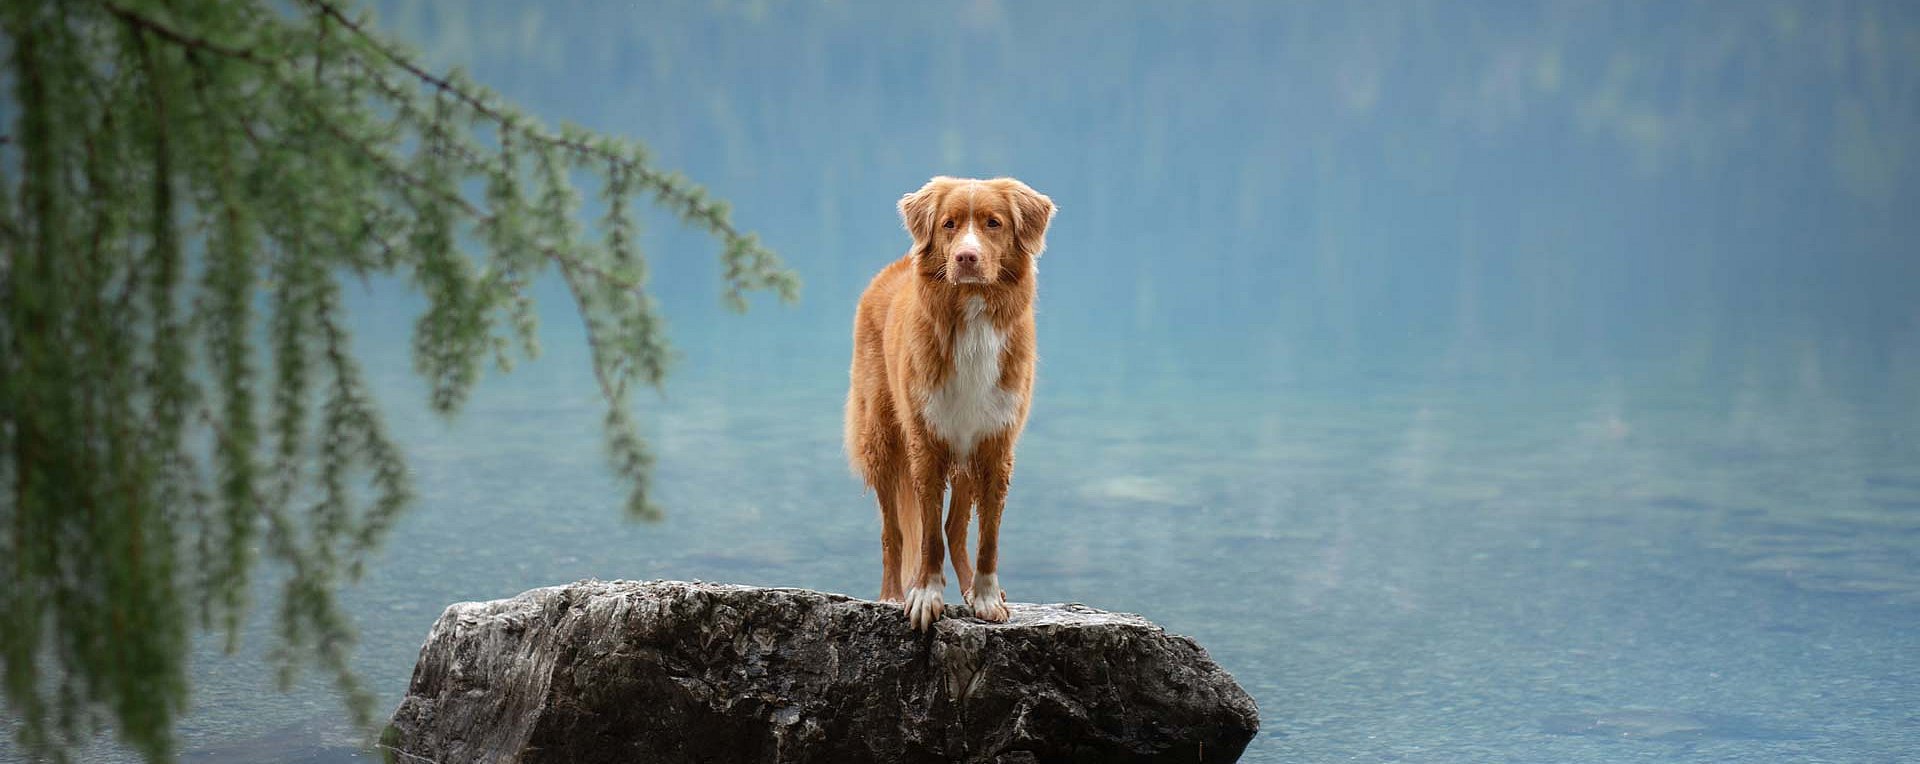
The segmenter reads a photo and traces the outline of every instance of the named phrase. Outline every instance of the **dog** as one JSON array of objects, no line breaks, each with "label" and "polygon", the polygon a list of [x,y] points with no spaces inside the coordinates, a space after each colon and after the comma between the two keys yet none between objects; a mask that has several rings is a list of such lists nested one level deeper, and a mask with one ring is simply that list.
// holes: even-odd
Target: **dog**
[{"label": "dog", "polygon": [[[898,212],[913,241],[908,254],[883,268],[864,291],[854,318],[850,387],[845,412],[845,444],[852,469],[875,492],[882,520],[882,601],[901,603],[914,630],[926,630],[944,614],[944,554],[949,546],[961,591],[975,618],[1004,623],[1009,613],[997,573],[999,526],[1013,471],[1015,446],[1028,417],[1036,365],[1035,328],[1036,269],[1056,207],[1050,198],[1013,178],[982,180],[939,176],[898,200]],[[967,529],[976,504],[979,518],[978,563],[967,562]],[[950,482],[952,490],[942,540],[941,502]]]}]

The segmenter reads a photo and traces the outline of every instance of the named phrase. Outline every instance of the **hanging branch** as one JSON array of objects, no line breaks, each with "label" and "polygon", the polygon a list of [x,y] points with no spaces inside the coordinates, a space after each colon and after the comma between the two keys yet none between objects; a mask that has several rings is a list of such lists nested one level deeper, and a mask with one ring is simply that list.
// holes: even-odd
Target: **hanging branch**
[{"label": "hanging branch", "polygon": [[[234,650],[261,559],[282,568],[272,659],[285,685],[305,663],[317,663],[345,695],[353,719],[371,720],[371,698],[348,667],[353,633],[334,591],[358,577],[413,495],[402,454],[386,432],[353,350],[340,289],[343,275],[402,279],[426,299],[412,336],[415,366],[438,413],[457,414],[490,357],[501,370],[537,351],[532,282],[551,265],[566,283],[587,333],[591,373],[606,404],[606,452],[634,517],[659,517],[650,489],[651,455],[626,402],[634,387],[661,385],[673,357],[639,246],[636,198],[716,237],[726,304],[741,310],[745,291],[767,290],[791,301],[799,284],[773,253],[731,223],[727,206],[681,175],[655,168],[642,144],[570,127],[551,129],[458,74],[434,74],[336,0],[301,0],[296,15],[261,0],[215,0],[194,6],[149,0],[29,0],[0,6],[12,116],[0,146],[17,152],[0,190],[0,632],[5,696],[23,752],[58,762],[97,731],[110,728],[151,762],[171,760],[173,722],[187,706],[186,651],[192,625],[222,631]],[[606,210],[595,237],[582,231],[575,177],[597,178]]]}]

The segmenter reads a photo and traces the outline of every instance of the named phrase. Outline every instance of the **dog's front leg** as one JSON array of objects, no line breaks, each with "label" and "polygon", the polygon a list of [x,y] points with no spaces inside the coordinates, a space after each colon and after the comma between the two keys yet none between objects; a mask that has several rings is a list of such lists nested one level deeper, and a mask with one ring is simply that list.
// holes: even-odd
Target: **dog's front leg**
[{"label": "dog's front leg", "polygon": [[973,585],[973,570],[968,551],[967,535],[972,511],[973,497],[972,480],[967,470],[962,469],[955,472],[952,479],[945,526],[947,547],[960,590],[965,597]]},{"label": "dog's front leg", "polygon": [[919,513],[919,540],[908,539],[907,543],[920,543],[919,569],[911,573],[905,608],[911,624],[917,630],[927,629],[942,616],[943,608],[945,550],[942,538],[941,506],[948,472],[948,459],[938,446],[929,443],[926,447],[915,449],[912,460],[912,477]]},{"label": "dog's front leg", "polygon": [[1009,490],[1013,466],[1012,442],[1010,438],[995,438],[983,443],[974,460],[972,471],[979,518],[978,553],[973,585],[970,591],[963,592],[975,617],[992,622],[1005,622],[1009,616],[1005,593],[999,584],[997,574],[999,525]]}]

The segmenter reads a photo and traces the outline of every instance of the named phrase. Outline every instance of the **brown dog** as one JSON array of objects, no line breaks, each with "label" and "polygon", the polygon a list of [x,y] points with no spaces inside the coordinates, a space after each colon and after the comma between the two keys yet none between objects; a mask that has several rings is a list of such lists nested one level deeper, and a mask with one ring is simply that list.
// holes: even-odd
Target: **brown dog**
[{"label": "brown dog", "polygon": [[[1036,266],[1055,207],[1050,199],[1015,179],[972,180],[942,177],[903,197],[897,206],[914,243],[908,254],[884,268],[867,287],[856,312],[850,389],[846,409],[846,446],[853,468],[877,494],[882,520],[882,600],[903,602],[912,627],[924,630],[942,616],[944,587],[941,500],[951,480],[952,496],[944,526],[960,588],[976,617],[995,622],[1007,620],[1005,596],[997,581],[998,528],[1014,465],[1014,446],[1028,415],[1036,359],[1034,321]],[[977,574],[965,558],[969,514],[977,500],[980,520]]]}]

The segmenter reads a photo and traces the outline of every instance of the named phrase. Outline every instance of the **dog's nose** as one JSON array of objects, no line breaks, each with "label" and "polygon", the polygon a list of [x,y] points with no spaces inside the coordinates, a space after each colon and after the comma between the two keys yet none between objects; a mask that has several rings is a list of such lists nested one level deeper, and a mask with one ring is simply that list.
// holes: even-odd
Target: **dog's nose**
[{"label": "dog's nose", "polygon": [[964,265],[978,265],[979,258],[979,254],[978,250],[968,249],[955,252],[955,258],[958,263]]}]

